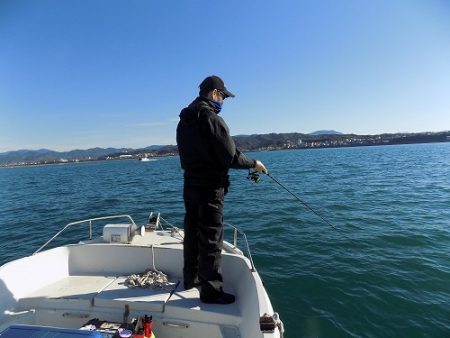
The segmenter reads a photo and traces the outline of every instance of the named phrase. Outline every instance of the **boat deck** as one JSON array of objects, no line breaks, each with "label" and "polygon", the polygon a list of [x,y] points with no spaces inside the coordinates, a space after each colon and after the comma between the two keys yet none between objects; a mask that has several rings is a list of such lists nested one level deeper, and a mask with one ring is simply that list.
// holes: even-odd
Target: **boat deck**
[{"label": "boat deck", "polygon": [[143,312],[150,314],[166,314],[172,318],[190,318],[194,320],[201,320],[206,316],[214,323],[214,316],[223,323],[225,318],[228,325],[237,325],[241,316],[237,303],[226,305],[207,304],[200,302],[198,289],[184,290],[182,280],[171,280],[169,285],[161,288],[144,288],[138,287],[130,288],[125,285],[125,276],[114,277],[108,276],[68,276],[33,292],[19,300],[17,310],[21,311],[45,309],[50,310],[79,310],[87,311],[107,309],[116,309],[120,312],[124,310],[127,305],[131,314]]},{"label": "boat deck", "polygon": [[68,276],[33,292],[19,299],[15,311],[20,316],[14,316],[17,322],[31,324],[38,323],[50,326],[60,326],[78,328],[82,326],[90,319],[97,318],[114,322],[122,322],[125,312],[129,310],[129,319],[150,315],[154,317],[154,328],[160,337],[177,337],[177,332],[184,337],[195,337],[204,336],[221,338],[225,337],[240,337],[239,328],[243,315],[237,302],[228,305],[206,304],[200,302],[198,289],[184,290],[182,280],[171,281],[169,286],[164,288],[129,288],[124,285],[125,276],[114,277],[106,276]]}]

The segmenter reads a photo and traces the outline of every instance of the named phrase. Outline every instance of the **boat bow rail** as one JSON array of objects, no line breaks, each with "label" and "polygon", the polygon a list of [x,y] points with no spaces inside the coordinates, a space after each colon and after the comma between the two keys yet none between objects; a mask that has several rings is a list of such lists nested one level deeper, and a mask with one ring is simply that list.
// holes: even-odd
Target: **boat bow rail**
[{"label": "boat bow rail", "polygon": [[65,226],[44,244],[32,254],[34,255],[40,252],[65,231],[71,227],[82,224],[87,223],[89,223],[89,240],[92,240],[93,236],[92,237],[93,222],[102,220],[127,218],[130,222],[130,224],[134,226],[135,228],[137,227],[134,221],[130,215],[114,215],[110,216],[107,216],[87,219],[73,222],[69,223]]},{"label": "boat bow rail", "polygon": [[233,225],[228,223],[223,223],[227,226],[233,229],[233,246],[236,250],[238,247],[238,234],[242,236],[247,254],[247,256],[245,256],[249,259],[251,266],[251,270],[252,272],[256,271],[253,261],[250,249],[247,238],[244,232],[237,227]]},{"label": "boat bow rail", "polygon": [[[88,223],[89,227],[88,226],[89,234],[88,239],[91,240],[93,239],[93,222],[115,219],[127,219],[129,223],[133,228],[132,233],[139,228],[131,216],[126,214],[121,215],[114,215],[92,218],[71,222],[66,225],[45,243],[33,253],[33,255],[37,254],[44,249],[64,232],[70,228],[74,227],[79,225]],[[246,234],[242,230],[235,226],[229,223],[225,223],[223,224],[233,230],[233,238],[230,242],[230,247],[233,251],[237,251],[244,255],[244,252],[241,251],[238,246],[238,241],[240,235],[243,241],[243,245],[245,249],[245,256],[249,259],[251,267],[251,271],[256,271],[252,257],[249,244],[247,238]],[[161,217],[161,220],[165,221],[171,228],[176,230],[179,234],[179,230],[178,228]],[[162,226],[159,222],[159,214],[157,215],[158,221],[156,223],[156,227],[164,230]],[[154,213],[150,213],[149,221],[153,214]]]}]

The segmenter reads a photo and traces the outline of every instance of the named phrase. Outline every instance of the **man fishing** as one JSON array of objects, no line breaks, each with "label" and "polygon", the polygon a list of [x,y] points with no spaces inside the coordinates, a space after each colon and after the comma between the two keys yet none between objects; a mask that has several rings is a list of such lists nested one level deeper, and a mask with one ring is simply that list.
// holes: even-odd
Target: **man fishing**
[{"label": "man fishing", "polygon": [[223,292],[223,280],[220,269],[223,243],[223,202],[229,186],[228,170],[232,168],[239,169],[254,169],[259,172],[267,173],[267,169],[261,161],[250,159],[237,149],[224,120],[219,116],[224,100],[235,95],[228,91],[222,79],[213,75],[204,79],[199,86],[200,90],[199,95],[190,105],[182,110],[177,128],[177,142],[181,165],[184,171],[184,188],[183,195],[185,206],[184,235],[184,286],[186,290],[200,285],[200,300],[205,303],[228,304],[235,302],[235,295]]}]

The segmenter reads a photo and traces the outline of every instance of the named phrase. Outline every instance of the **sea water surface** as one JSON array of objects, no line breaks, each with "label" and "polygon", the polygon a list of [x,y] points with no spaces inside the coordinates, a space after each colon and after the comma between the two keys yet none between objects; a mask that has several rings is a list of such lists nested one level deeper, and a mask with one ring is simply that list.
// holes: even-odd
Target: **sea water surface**
[{"label": "sea water surface", "polygon": [[[264,281],[274,307],[284,321],[287,338],[304,337],[450,337],[450,143],[388,146],[299,150],[252,153],[248,155],[264,161],[273,176],[339,230],[334,229],[302,205],[266,175],[257,185],[248,180],[246,170],[232,170],[232,186],[225,203],[225,221],[239,227],[247,233],[255,264]],[[144,224],[149,211],[157,211],[172,224],[182,227],[184,208],[182,198],[182,173],[177,156],[150,162],[142,162],[129,160],[0,169],[0,264],[32,253],[67,223],[82,219],[113,214],[131,214],[138,224]],[[69,235],[61,240],[71,242]]]}]

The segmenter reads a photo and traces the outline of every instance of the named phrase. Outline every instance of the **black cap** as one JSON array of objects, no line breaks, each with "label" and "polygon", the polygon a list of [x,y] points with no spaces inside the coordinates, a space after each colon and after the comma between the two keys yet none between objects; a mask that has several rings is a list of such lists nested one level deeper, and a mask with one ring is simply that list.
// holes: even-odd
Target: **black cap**
[{"label": "black cap", "polygon": [[235,95],[227,90],[222,79],[217,76],[213,75],[204,79],[200,85],[199,84],[200,92],[201,94],[205,94],[212,90],[216,89],[224,93],[226,97],[235,97]]}]

